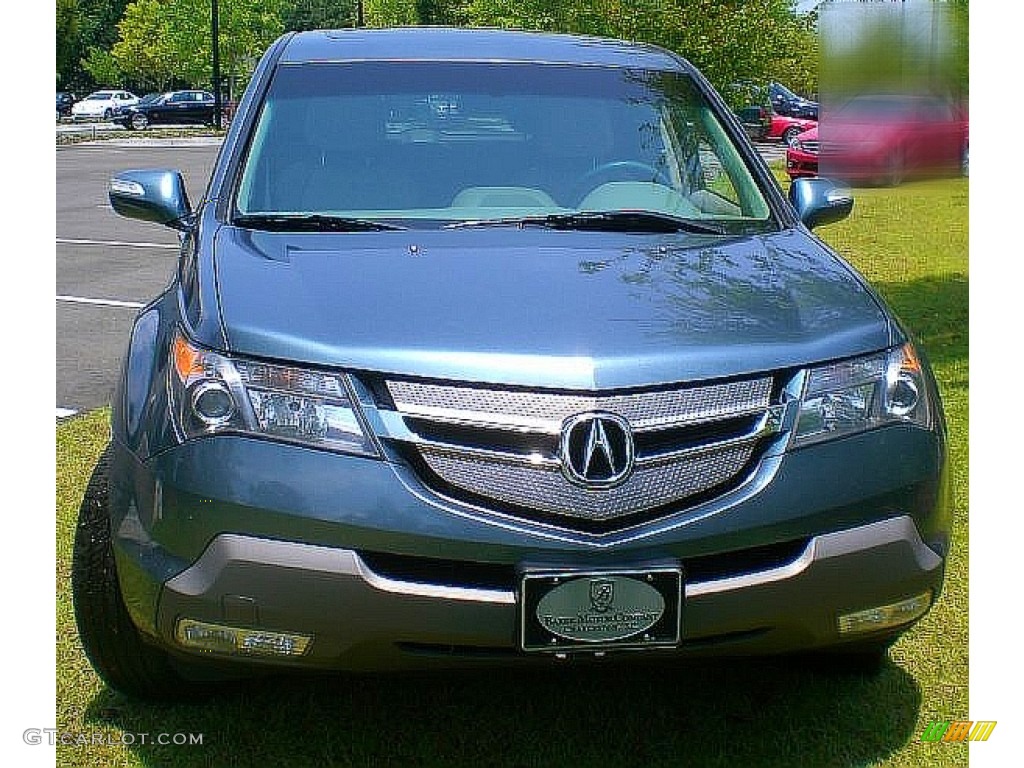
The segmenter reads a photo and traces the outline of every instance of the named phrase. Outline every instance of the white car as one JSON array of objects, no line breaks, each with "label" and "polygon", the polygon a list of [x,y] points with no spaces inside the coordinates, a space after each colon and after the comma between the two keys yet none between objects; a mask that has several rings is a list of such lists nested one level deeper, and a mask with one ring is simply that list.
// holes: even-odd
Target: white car
[{"label": "white car", "polygon": [[138,103],[139,98],[130,92],[118,90],[103,90],[92,93],[72,106],[72,119],[108,119],[112,117],[121,109]]}]

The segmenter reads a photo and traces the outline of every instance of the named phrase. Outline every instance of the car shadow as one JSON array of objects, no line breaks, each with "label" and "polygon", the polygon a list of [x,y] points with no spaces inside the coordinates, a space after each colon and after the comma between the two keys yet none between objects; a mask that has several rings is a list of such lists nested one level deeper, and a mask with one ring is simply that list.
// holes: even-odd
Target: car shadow
[{"label": "car shadow", "polygon": [[160,705],[133,702],[105,689],[90,701],[84,723],[112,727],[127,733],[202,733],[202,747],[135,743],[129,748],[144,765],[343,765],[546,766],[550,765],[855,766],[884,759],[913,738],[922,696],[914,678],[890,660],[873,676],[826,674],[793,659],[690,662],[668,668],[649,665],[599,665],[538,669],[266,679],[239,684],[200,704]]},{"label": "car shadow", "polygon": [[[933,367],[944,370],[939,373],[945,384],[944,395],[950,388],[966,389],[968,380],[969,308],[970,283],[966,274],[951,273],[940,278],[925,278],[909,281],[877,284],[876,287],[924,350]],[[956,373],[963,368],[963,374]]]}]

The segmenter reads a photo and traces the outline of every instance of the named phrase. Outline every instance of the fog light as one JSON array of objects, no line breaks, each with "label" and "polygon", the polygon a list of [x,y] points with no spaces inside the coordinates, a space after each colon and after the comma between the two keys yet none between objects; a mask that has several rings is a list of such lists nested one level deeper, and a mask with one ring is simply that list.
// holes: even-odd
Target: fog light
[{"label": "fog light", "polygon": [[216,381],[201,382],[192,392],[192,405],[193,409],[200,419],[208,426],[218,426],[230,420],[234,414],[235,410],[234,402],[228,389],[223,383]]},{"label": "fog light", "polygon": [[193,649],[231,654],[296,657],[304,654],[312,640],[312,636],[301,634],[277,632],[247,628],[239,628],[187,619],[181,619],[176,626],[176,639],[182,645]]},{"label": "fog light", "polygon": [[914,621],[927,611],[931,603],[932,591],[929,591],[905,600],[840,616],[838,620],[839,634],[846,635],[877,631],[899,626]]}]

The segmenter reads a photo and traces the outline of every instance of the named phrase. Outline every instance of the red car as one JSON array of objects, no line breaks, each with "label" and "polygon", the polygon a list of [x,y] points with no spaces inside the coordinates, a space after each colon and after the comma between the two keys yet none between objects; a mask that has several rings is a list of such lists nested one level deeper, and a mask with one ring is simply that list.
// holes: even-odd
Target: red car
[{"label": "red car", "polygon": [[909,177],[961,171],[965,166],[968,141],[968,122],[964,113],[948,100],[930,95],[858,95],[834,111],[826,113],[820,129],[821,141],[820,164],[822,175],[852,181],[879,182],[894,186]]},{"label": "red car", "polygon": [[787,146],[786,155],[786,171],[791,179],[814,176],[818,175],[818,155],[819,151],[818,128],[816,124],[815,126],[797,136],[794,141]]},{"label": "red car", "polygon": [[765,136],[767,140],[781,139],[787,146],[791,146],[799,134],[817,126],[817,120],[787,116],[773,112],[771,116],[771,123]]}]

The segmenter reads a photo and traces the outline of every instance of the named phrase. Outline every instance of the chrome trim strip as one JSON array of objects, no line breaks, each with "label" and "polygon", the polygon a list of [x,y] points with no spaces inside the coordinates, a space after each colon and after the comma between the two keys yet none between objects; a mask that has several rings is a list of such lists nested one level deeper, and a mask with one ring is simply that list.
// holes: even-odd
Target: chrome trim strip
[{"label": "chrome trim strip", "polygon": [[475,411],[401,403],[396,401],[398,412],[403,416],[462,426],[556,435],[561,433],[561,421],[506,414],[498,414],[489,412]]},{"label": "chrome trim strip", "polygon": [[[415,418],[451,425],[549,435],[560,435],[563,421],[467,410],[396,403],[397,413],[404,417]],[[632,432],[637,433],[664,431],[670,429],[712,423],[764,413],[771,406],[758,406],[721,415],[676,418],[672,417],[644,420],[637,425],[631,424]]]},{"label": "chrome trim strip", "polygon": [[692,598],[752,587],[795,577],[812,565],[833,558],[846,556],[881,546],[903,542],[911,547],[918,567],[926,572],[942,566],[942,558],[924,543],[912,518],[904,515],[848,529],[814,537],[797,559],[786,565],[740,576],[686,584],[686,598]]},{"label": "chrome trim strip", "polygon": [[646,466],[668,462],[673,460],[712,452],[753,442],[763,437],[780,432],[786,406],[772,406],[764,412],[762,417],[751,431],[743,435],[714,442],[703,443],[699,445],[652,455],[647,455],[637,458],[636,462],[637,466]]},{"label": "chrome trim strip", "polygon": [[233,563],[252,564],[327,573],[359,579],[368,586],[391,594],[452,600],[505,604],[515,604],[515,591],[480,589],[408,582],[387,578],[373,572],[354,550],[296,542],[264,539],[238,534],[219,534],[193,565],[167,582],[166,586],[178,594],[193,596],[203,595],[211,589],[223,569]]},{"label": "chrome trim strip", "polygon": [[397,411],[410,417],[504,429],[514,429],[558,435],[566,419],[579,413],[601,411],[614,413],[628,420],[633,430],[664,429],[676,425],[696,424],[755,413],[769,407],[773,377],[710,383],[679,385],[675,388],[619,393],[527,391],[489,386],[475,386],[392,380],[385,381]]},{"label": "chrome trim strip", "polygon": [[466,457],[475,457],[499,463],[522,465],[555,471],[561,471],[561,464],[558,459],[536,453],[532,454],[518,454],[439,442],[417,437],[410,441],[419,448],[425,448],[434,453],[439,453],[457,458]]},{"label": "chrome trim strip", "polygon": [[[392,411],[380,411],[379,415],[387,431],[382,436],[453,456],[473,456],[507,464],[517,464],[559,470],[561,466],[558,458],[539,454],[520,454],[437,441],[422,437],[408,428],[401,415]],[[777,405],[762,410],[762,417],[750,432],[732,438],[652,455],[636,456],[636,466],[649,466],[738,446],[781,431],[787,406]]]},{"label": "chrome trim strip", "polygon": [[765,584],[794,577],[809,567],[815,559],[815,540],[811,541],[797,559],[786,565],[766,570],[739,576],[701,582],[693,582],[685,584],[685,592],[686,598],[690,598],[713,594]]},{"label": "chrome trim strip", "polygon": [[353,553],[359,576],[372,587],[378,590],[394,594],[424,597],[435,599],[515,605],[516,601],[514,591],[483,589],[430,584],[419,582],[408,582],[382,576],[372,571],[357,553]]}]

